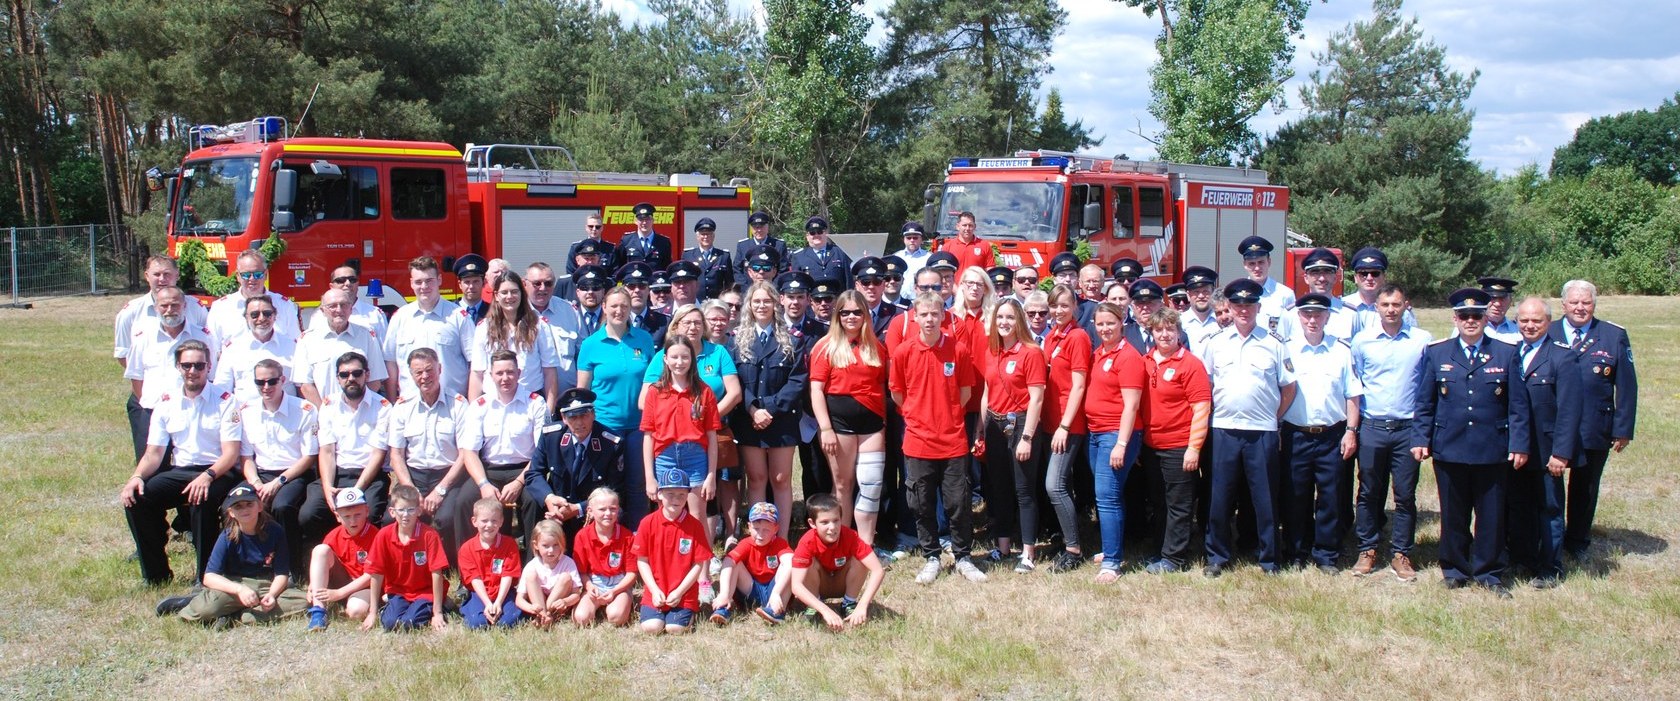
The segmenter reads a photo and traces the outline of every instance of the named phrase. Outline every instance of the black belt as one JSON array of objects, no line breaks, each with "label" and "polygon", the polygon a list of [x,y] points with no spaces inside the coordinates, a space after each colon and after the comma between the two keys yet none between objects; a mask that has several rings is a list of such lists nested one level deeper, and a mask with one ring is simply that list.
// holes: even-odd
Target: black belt
[{"label": "black belt", "polygon": [[502,470],[523,469],[527,467],[528,462],[523,463],[501,464],[491,464],[485,465],[485,470]]},{"label": "black belt", "polygon": [[1362,421],[1362,426],[1391,431],[1403,429],[1409,427],[1411,423],[1411,419],[1381,419],[1367,418]]},{"label": "black belt", "polygon": [[1342,430],[1345,426],[1345,422],[1340,422],[1331,425],[1313,426],[1301,426],[1286,422],[1285,426],[1290,430],[1301,433],[1312,435],[1324,434],[1329,432]]}]

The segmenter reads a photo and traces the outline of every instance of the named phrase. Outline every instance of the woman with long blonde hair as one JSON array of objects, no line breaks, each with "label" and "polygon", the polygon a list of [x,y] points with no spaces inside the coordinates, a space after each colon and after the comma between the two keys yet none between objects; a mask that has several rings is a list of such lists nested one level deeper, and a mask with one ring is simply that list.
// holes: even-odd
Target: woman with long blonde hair
[{"label": "woman with long blonde hair", "polygon": [[[732,417],[731,423],[739,446],[747,482],[746,501],[759,501],[767,484],[778,513],[791,514],[792,496],[791,476],[795,448],[800,442],[800,404],[809,376],[804,343],[792,337],[780,309],[780,296],[769,282],[754,282],[745,295],[746,311],[736,330],[736,364],[742,388],[742,403]],[[788,536],[789,519],[783,518],[779,524],[779,533],[784,539]]]},{"label": "woman with long blonde hair", "polygon": [[1038,534],[1038,486],[1037,455],[1041,450],[1040,422],[1047,379],[1047,366],[1042,349],[1034,343],[1022,305],[1014,299],[1005,299],[994,308],[988,330],[984,355],[978,362],[983,381],[985,463],[983,471],[987,508],[991,516],[991,529],[1000,559],[1011,553],[1011,534],[1018,530],[1021,536],[1022,555],[1014,571],[1025,574],[1034,571],[1035,542]]},{"label": "woman with long blonde hair", "polygon": [[864,542],[873,545],[880,506],[886,458],[884,436],[886,408],[885,390],[888,367],[885,347],[875,336],[866,298],[856,290],[847,290],[838,296],[828,334],[818,341],[810,355],[811,407],[820,430],[819,441],[833,472],[835,497],[840,505],[843,523],[850,525],[854,515],[853,500],[856,496],[855,516],[858,533]]}]

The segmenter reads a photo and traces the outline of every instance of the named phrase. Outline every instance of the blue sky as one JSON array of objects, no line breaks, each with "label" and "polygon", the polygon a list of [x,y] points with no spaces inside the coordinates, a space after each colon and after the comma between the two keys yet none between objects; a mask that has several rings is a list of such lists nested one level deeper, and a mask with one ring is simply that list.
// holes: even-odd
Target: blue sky
[{"label": "blue sky", "polygon": [[[1568,2],[1561,0],[1499,0],[1495,1],[1409,0],[1402,11],[1417,16],[1423,33],[1445,47],[1450,65],[1463,72],[1482,70],[1469,104],[1475,111],[1469,154],[1483,166],[1507,174],[1531,162],[1547,167],[1554,149],[1568,142],[1577,127],[1591,117],[1654,107],[1680,90],[1680,42],[1673,38],[1680,21],[1680,3],[1607,0]],[[1160,22],[1113,0],[1060,0],[1069,20],[1049,59],[1055,70],[1045,79],[1044,88],[1060,88],[1068,113],[1106,139],[1098,151],[1105,154],[1125,153],[1137,159],[1154,155],[1153,145],[1137,133],[1152,134],[1159,128],[1149,114],[1149,67],[1156,58],[1153,44]],[[1312,54],[1324,50],[1327,38],[1350,22],[1370,15],[1369,1],[1333,0],[1313,5],[1306,20],[1305,37],[1296,42],[1295,78],[1285,87],[1289,104],[1279,113],[1268,108],[1250,124],[1265,136],[1299,115],[1299,89],[1315,65]],[[631,21],[653,19],[639,0],[602,0]],[[762,13],[756,0],[730,0],[744,12]],[[888,4],[887,0],[865,0],[871,17]]]}]

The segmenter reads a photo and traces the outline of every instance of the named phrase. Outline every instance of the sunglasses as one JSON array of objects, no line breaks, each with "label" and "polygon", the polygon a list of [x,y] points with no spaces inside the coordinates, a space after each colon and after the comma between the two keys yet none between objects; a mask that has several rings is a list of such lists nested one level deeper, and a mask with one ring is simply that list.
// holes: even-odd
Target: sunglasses
[{"label": "sunglasses", "polygon": [[250,281],[261,280],[266,277],[266,271],[256,271],[254,272],[239,272],[237,276],[240,280]]},{"label": "sunglasses", "polygon": [[870,287],[880,286],[886,283],[882,278],[871,278],[866,280],[858,280],[858,284]]},{"label": "sunglasses", "polygon": [[859,317],[863,315],[865,311],[858,309],[844,309],[837,312],[840,317]]},{"label": "sunglasses", "polygon": [[931,285],[917,285],[917,289],[920,291],[929,292],[937,292],[943,289],[943,284],[933,284]]},{"label": "sunglasses", "polygon": [[1028,317],[1043,317],[1048,315],[1050,313],[1046,310],[1029,310],[1025,312]]},{"label": "sunglasses", "polygon": [[1356,277],[1380,277],[1384,274],[1383,271],[1369,270],[1362,270],[1354,272]]},{"label": "sunglasses", "polygon": [[1483,319],[1486,315],[1482,312],[1457,312],[1455,315],[1457,319],[1462,321],[1469,320],[1476,320]]},{"label": "sunglasses", "polygon": [[603,225],[596,224],[594,225],[586,225],[586,229],[591,230],[598,230],[603,228]]},{"label": "sunglasses", "polygon": [[184,370],[196,372],[201,372],[206,370],[210,365],[206,362],[184,362],[182,363],[178,363],[178,367]]},{"label": "sunglasses", "polygon": [[342,276],[333,278],[331,282],[335,284],[353,284],[359,282],[359,276]]},{"label": "sunglasses", "polygon": [[890,283],[901,283],[905,278],[901,275],[888,275],[884,277],[884,281]]},{"label": "sunglasses", "polygon": [[752,271],[761,273],[768,272],[772,270],[772,266],[768,265],[750,265],[749,267]]},{"label": "sunglasses", "polygon": [[255,310],[247,313],[248,318],[255,319],[267,318],[274,317],[276,314],[274,310]]},{"label": "sunglasses", "polygon": [[1039,281],[1035,278],[1031,278],[1018,277],[1013,279],[1016,284],[1035,284]]},{"label": "sunglasses", "polygon": [[366,370],[360,369],[355,370],[343,371],[338,371],[337,375],[339,379],[360,379],[366,374]]},{"label": "sunglasses", "polygon": [[555,283],[553,280],[526,280],[535,288],[544,289],[553,287]]},{"label": "sunglasses", "polygon": [[253,380],[254,384],[259,387],[265,387],[276,386],[282,381],[279,377],[266,379],[258,378]]}]

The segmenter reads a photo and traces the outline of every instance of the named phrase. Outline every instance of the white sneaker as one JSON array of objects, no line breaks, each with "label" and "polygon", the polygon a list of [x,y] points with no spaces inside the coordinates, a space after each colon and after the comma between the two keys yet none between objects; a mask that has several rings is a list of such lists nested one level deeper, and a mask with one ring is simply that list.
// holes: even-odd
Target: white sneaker
[{"label": "white sneaker", "polygon": [[970,582],[983,582],[987,581],[987,575],[979,570],[969,558],[965,557],[957,560],[954,570]]},{"label": "white sneaker", "polygon": [[712,602],[715,598],[715,593],[712,581],[708,579],[700,582],[699,598],[703,602]]},{"label": "white sneaker", "polygon": [[928,558],[924,565],[918,573],[915,578],[916,583],[925,585],[933,583],[937,577],[941,568],[940,562],[938,558]]}]

